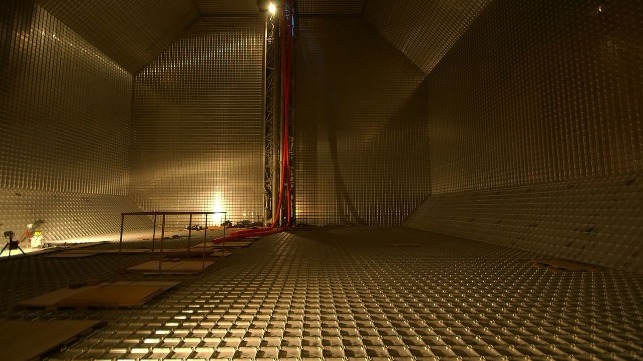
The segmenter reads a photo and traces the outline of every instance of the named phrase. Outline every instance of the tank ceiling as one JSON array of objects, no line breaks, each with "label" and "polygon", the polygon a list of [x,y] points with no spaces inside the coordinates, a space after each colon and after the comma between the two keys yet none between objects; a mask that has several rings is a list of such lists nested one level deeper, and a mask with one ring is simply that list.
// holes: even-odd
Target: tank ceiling
[{"label": "tank ceiling", "polygon": [[363,13],[366,0],[297,0],[299,14],[306,15],[354,15],[361,16]]},{"label": "tank ceiling", "polygon": [[208,16],[229,14],[234,15],[257,15],[259,12],[256,0],[193,0],[195,5],[202,16]]},{"label": "tank ceiling", "polygon": [[364,18],[376,27],[378,32],[382,35],[426,73],[430,72],[439,62],[475,20],[491,0],[457,1],[450,0],[442,1],[410,0],[370,0],[365,3]]},{"label": "tank ceiling", "polygon": [[192,23],[198,18],[198,12],[191,1],[176,0],[106,0],[76,1],[72,0],[40,0],[41,6],[117,63],[133,74],[150,62],[162,51],[168,46]]},{"label": "tank ceiling", "polygon": [[[355,15],[362,16],[365,4],[365,0],[298,0],[298,13],[304,15]],[[257,0],[192,0],[202,16],[231,15],[254,15],[258,14]]]}]

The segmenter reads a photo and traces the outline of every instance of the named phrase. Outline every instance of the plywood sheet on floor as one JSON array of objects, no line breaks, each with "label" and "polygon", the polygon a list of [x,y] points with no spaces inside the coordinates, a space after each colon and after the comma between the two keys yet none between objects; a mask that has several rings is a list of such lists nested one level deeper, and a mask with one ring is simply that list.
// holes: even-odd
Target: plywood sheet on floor
[{"label": "plywood sheet on floor", "polygon": [[73,249],[71,250],[65,250],[60,253],[60,254],[69,255],[73,255],[77,254],[80,255],[89,254],[91,255],[100,253],[103,250],[91,249]]},{"label": "plywood sheet on floor", "polygon": [[69,253],[65,252],[63,253],[57,253],[44,256],[46,258],[82,258],[94,256],[98,254],[99,253]]},{"label": "plywood sheet on floor", "polygon": [[[27,299],[21,301],[16,303],[16,307],[33,308],[56,308],[60,301],[77,293],[82,291],[82,287],[77,288],[64,288],[60,289],[47,293]],[[106,285],[109,283],[102,283],[96,286]]]},{"label": "plywood sheet on floor", "polygon": [[90,330],[100,327],[104,323],[101,321],[38,321],[6,320],[0,320],[0,354],[3,360],[24,361],[36,359],[54,350],[60,346],[70,342],[80,335],[84,334]]},{"label": "plywood sheet on floor", "polygon": [[229,241],[231,242],[219,243],[215,244],[215,248],[243,248],[248,246],[252,244],[252,242],[248,241]]},{"label": "plywood sheet on floor", "polygon": [[203,247],[191,247],[190,249],[186,248],[165,248],[161,251],[160,249],[154,249],[153,253],[158,254],[164,254],[168,253],[173,254],[178,254],[197,253],[199,254],[208,253],[214,248],[210,247],[203,249]]},{"label": "plywood sheet on floor", "polygon": [[75,294],[65,298],[60,304],[71,307],[121,307],[141,305],[164,291],[157,286],[127,286],[107,285],[109,286],[94,288],[87,288]]},{"label": "plywood sheet on floor", "polygon": [[197,273],[201,272],[214,264],[214,261],[192,260],[181,259],[183,260],[168,260],[160,262],[159,260],[148,261],[132,267],[128,268],[129,271],[149,272],[172,273]]},{"label": "plywood sheet on floor", "polygon": [[202,248],[210,249],[215,247],[215,245],[213,242],[209,241],[207,242],[198,244],[191,246],[191,248],[192,250],[197,249],[204,249]]},{"label": "plywood sheet on floor", "polygon": [[54,249],[59,249],[57,250],[64,249],[64,250],[81,249],[96,246],[111,243],[108,241],[89,242],[75,243],[64,243],[53,241],[54,242],[49,242],[49,244],[54,245]]},{"label": "plywood sheet on floor", "polygon": [[[53,258],[79,258],[97,255],[100,254],[119,254],[119,250],[117,249],[78,249],[72,250],[64,251],[60,253],[52,255],[46,256],[44,257]],[[135,254],[148,253],[152,251],[149,249],[121,249],[120,253],[127,254]]]},{"label": "plywood sheet on floor", "polygon": [[116,254],[121,253],[136,254],[147,253],[151,252],[151,250],[146,248],[124,248],[119,251],[120,250],[116,249],[96,250],[100,253],[105,254]]},{"label": "plywood sheet on floor", "polygon": [[64,288],[25,300],[17,303],[16,306],[26,308],[56,308],[61,307],[110,308],[129,307],[142,305],[178,284],[178,282],[150,282],[141,281],[137,282],[121,282],[109,283],[107,282],[75,288]]},{"label": "plywood sheet on floor", "polygon": [[217,250],[211,253],[211,256],[214,257],[226,257],[231,255],[232,253],[231,251],[220,249]]}]

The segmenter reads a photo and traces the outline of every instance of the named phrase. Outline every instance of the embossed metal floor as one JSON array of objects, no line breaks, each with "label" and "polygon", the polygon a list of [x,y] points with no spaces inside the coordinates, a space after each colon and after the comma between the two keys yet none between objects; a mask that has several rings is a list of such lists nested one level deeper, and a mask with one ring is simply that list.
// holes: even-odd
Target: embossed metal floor
[{"label": "embossed metal floor", "polygon": [[[534,266],[529,260],[541,255],[408,229],[375,229],[340,228],[288,233],[265,238],[223,260],[199,276],[152,276],[144,279],[179,279],[184,283],[145,306],[137,309],[115,310],[12,311],[11,304],[21,297],[87,277],[130,279],[143,276],[114,273],[114,256],[107,255],[77,260],[48,260],[39,255],[0,263],[4,314],[27,319],[105,319],[109,326],[52,356],[52,360],[105,360],[120,359],[143,360],[177,359],[190,360],[218,358],[251,359],[410,359],[537,359],[622,360],[643,358],[642,300],[643,291],[641,275],[612,270],[593,272],[555,272]],[[137,263],[143,256],[126,256],[126,263]],[[8,277],[13,277],[30,284],[17,284]]]}]

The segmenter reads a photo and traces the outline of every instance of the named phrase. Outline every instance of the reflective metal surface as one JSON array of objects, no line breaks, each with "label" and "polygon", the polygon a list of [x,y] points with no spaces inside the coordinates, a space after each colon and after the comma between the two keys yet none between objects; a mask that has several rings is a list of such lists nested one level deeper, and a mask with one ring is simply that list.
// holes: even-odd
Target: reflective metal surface
[{"label": "reflective metal surface", "polygon": [[95,0],[87,1],[65,0],[40,0],[41,6],[113,60],[131,73],[135,73],[155,58],[168,46],[192,23],[198,19],[198,12],[191,1],[181,0]]},{"label": "reflective metal surface", "polygon": [[[300,0],[301,35],[298,40],[295,129],[297,209],[300,222],[319,224],[398,224],[431,193],[435,195],[415,213],[407,225],[634,270],[641,264],[641,179],[643,175],[643,107],[642,6],[640,1],[430,1],[340,1]],[[0,133],[5,140],[0,150],[0,196],[7,207],[0,212],[2,227],[19,228],[44,214],[60,214],[59,235],[89,221],[106,230],[106,213],[129,209],[128,193],[145,209],[229,210],[233,219],[261,220],[262,186],[261,61],[263,34],[259,16],[203,19],[175,43],[168,46],[198,15],[227,14],[255,13],[255,1],[138,1],[4,0],[0,4]],[[151,61],[135,80],[136,93],[132,95],[132,74]]]},{"label": "reflective metal surface", "polygon": [[257,4],[257,0],[193,0],[193,1],[199,12],[203,16],[211,16],[227,14],[236,15],[259,15],[259,10]]},{"label": "reflective metal surface", "polygon": [[418,211],[423,215],[409,224],[426,229],[547,252],[552,254],[630,269],[641,269],[643,238],[643,195],[641,187],[643,176],[643,60],[641,54],[643,34],[643,2],[584,2],[551,0],[538,3],[499,1],[493,3],[428,76],[428,124],[433,198]]},{"label": "reflective metal surface", "polygon": [[427,197],[429,192],[428,135],[425,122],[426,108],[426,88],[420,84],[424,74],[399,52],[388,44],[363,20],[352,18],[305,17],[301,20],[296,63],[295,105],[296,205],[298,222],[317,224],[398,224]]},{"label": "reflective metal surface", "polygon": [[[18,239],[22,237],[29,224],[33,224],[36,219],[46,221],[40,228],[43,236],[43,244],[51,241],[76,240],[86,236],[110,234],[116,232],[120,229],[120,212],[135,212],[141,210],[126,196],[107,194],[100,194],[54,191],[40,189],[0,188],[0,201],[2,205],[0,212],[0,231],[11,230],[15,232]],[[146,217],[130,217],[125,225],[125,230],[137,230],[143,228],[151,229],[151,222]],[[43,189],[47,186],[40,184]],[[107,239],[96,238],[101,241]]]},{"label": "reflective metal surface", "polygon": [[262,90],[263,25],[260,18],[225,18],[202,18],[135,78],[134,112],[133,125],[136,134],[131,159],[131,195],[144,210],[151,211],[162,210],[227,211],[231,220],[247,219],[254,221],[263,219],[263,157]]},{"label": "reflective metal surface", "polygon": [[[16,291],[0,293],[0,312],[26,320],[103,319],[108,325],[51,356],[49,360],[198,360],[221,359],[268,360],[485,360],[637,360],[643,352],[641,345],[643,285],[640,277],[623,271],[605,270],[590,272],[555,272],[534,266],[528,259],[537,258],[537,254],[408,229],[361,229],[353,228],[284,234],[263,239],[217,263],[199,276],[181,278],[181,284],[141,308],[112,310],[12,310],[11,305],[21,299],[91,279],[112,279],[117,256],[104,255],[82,259],[52,260],[40,256],[0,263],[0,287]],[[123,258],[124,267],[149,260],[149,255],[130,255]],[[131,280],[154,277],[120,273],[118,279]],[[45,266],[50,272],[38,273]]]},{"label": "reflective metal surface", "polygon": [[561,183],[552,183],[438,194],[432,196],[410,217],[405,226],[430,230],[451,235],[540,252],[547,255],[633,271],[643,270],[643,257],[641,253],[643,228],[643,179],[640,175],[566,181]]},{"label": "reflective metal surface", "polygon": [[[132,76],[125,70],[48,12],[27,2],[3,2],[2,45],[2,64],[0,68],[0,135],[3,143],[0,152],[0,223],[4,229],[10,229],[21,235],[27,224],[39,219],[45,219],[46,236],[51,240],[90,234],[105,230],[114,231],[118,229],[117,213],[122,209],[131,209],[132,204],[125,198],[128,180],[127,150],[129,146]],[[110,211],[114,219],[109,218]]]},{"label": "reflective metal surface", "polygon": [[372,24],[382,35],[426,73],[430,72],[460,38],[491,0],[476,0],[472,1],[452,0],[429,1],[423,0],[367,0],[364,12],[364,18]]},{"label": "reflective metal surface", "polygon": [[299,13],[303,15],[351,15],[362,16],[366,0],[298,0],[297,3]]}]

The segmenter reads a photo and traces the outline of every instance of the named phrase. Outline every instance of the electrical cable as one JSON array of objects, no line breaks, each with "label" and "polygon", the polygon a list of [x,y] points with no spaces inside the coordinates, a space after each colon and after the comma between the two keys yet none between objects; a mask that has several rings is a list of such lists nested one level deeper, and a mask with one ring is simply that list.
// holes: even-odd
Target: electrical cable
[{"label": "electrical cable", "polygon": [[[293,14],[293,0],[287,0],[289,12],[285,4],[282,15],[281,24],[282,33],[281,34],[281,48],[282,62],[281,67],[283,86],[283,117],[282,146],[278,203],[273,216],[273,221],[271,227],[236,231],[229,235],[216,238],[211,241],[216,244],[251,237],[259,237],[279,233],[286,230],[291,226],[292,218],[291,200],[290,157],[289,131],[291,79],[292,56]],[[285,186],[286,210],[286,221],[285,226],[276,228],[277,223],[276,220],[280,218],[280,214],[284,197],[284,188]]]}]

